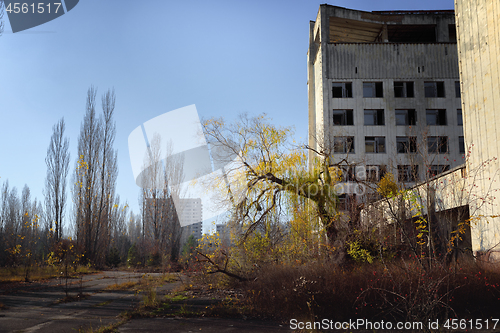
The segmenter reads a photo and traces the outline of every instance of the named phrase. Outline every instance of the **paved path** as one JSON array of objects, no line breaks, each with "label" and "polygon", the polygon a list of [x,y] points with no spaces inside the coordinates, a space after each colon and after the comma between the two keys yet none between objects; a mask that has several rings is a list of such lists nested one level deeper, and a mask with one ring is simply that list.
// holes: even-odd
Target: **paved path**
[{"label": "paved path", "polygon": [[[115,271],[106,271],[96,274],[84,276],[81,281],[76,279],[71,280],[69,294],[75,295],[81,292],[91,296],[83,300],[66,303],[54,304],[65,296],[64,288],[59,280],[52,280],[41,283],[36,283],[17,285],[0,285],[0,302],[8,308],[0,311],[0,333],[15,332],[55,332],[78,332],[91,328],[96,330],[100,327],[120,320],[117,316],[125,311],[133,309],[143,297],[135,294],[133,290],[119,291],[103,291],[109,285],[132,281],[138,281],[144,274],[138,273]],[[119,332],[201,332],[241,332],[245,333],[256,332],[277,332],[286,331],[287,327],[280,326],[279,324],[253,320],[209,318],[146,318],[131,320],[119,327]],[[168,293],[174,288],[182,284],[180,282],[165,284],[157,290],[158,297]],[[147,273],[153,276],[161,274]]]},{"label": "paved path", "polygon": [[139,296],[134,295],[134,291],[124,291],[102,292],[106,287],[113,284],[139,280],[144,274],[127,272],[107,271],[96,274],[84,276],[81,281],[73,278],[69,287],[69,295],[75,295],[81,292],[90,296],[89,298],[79,301],[57,304],[56,301],[65,297],[65,292],[60,280],[56,279],[47,282],[26,284],[9,289],[4,284],[0,290],[0,302],[8,308],[0,312],[0,332],[72,332],[77,331],[81,328],[96,328],[116,321],[119,314],[127,310],[132,310],[139,300]]},{"label": "paved path", "polygon": [[265,321],[236,319],[218,318],[149,318],[147,319],[139,319],[133,320],[119,327],[119,332],[126,333],[137,332],[144,333],[149,332],[153,333],[166,332],[184,333],[191,332],[218,333],[228,332],[249,333],[272,332],[292,332],[289,328],[279,324]]}]

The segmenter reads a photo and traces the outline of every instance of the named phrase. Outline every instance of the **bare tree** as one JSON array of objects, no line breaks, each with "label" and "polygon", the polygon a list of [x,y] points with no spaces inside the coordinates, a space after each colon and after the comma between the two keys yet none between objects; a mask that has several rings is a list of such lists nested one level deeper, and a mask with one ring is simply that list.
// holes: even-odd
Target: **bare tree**
[{"label": "bare tree", "polygon": [[1,188],[0,195],[0,266],[4,266],[6,262],[6,254],[7,238],[8,240],[7,233],[7,215],[8,209],[9,187],[8,180],[3,183]]},{"label": "bare tree", "polygon": [[103,117],[97,118],[96,112],[96,88],[90,87],[87,94],[86,112],[80,133],[78,144],[78,159],[75,174],[75,185],[73,193],[75,207],[76,229],[78,243],[84,250],[86,259],[99,266],[104,264],[106,250],[110,232],[109,227],[112,205],[114,201],[117,172],[117,156],[113,146],[115,135],[115,124],[113,118],[115,103],[115,96],[113,91],[108,91],[102,98]]},{"label": "bare tree", "polygon": [[[97,220],[95,240],[93,246],[93,252],[98,253],[98,248],[101,244],[96,240],[103,235],[103,238],[109,238],[110,234],[110,230],[109,225],[115,196],[116,180],[118,172],[117,165],[117,153],[113,146],[116,133],[116,129],[113,117],[115,106],[115,95],[114,90],[108,90],[102,97],[102,101],[103,117],[101,121],[102,131],[102,150],[100,158],[100,197],[97,215]],[[107,250],[102,248],[100,250]]]},{"label": "bare tree", "polygon": [[173,148],[171,144],[167,144],[165,154],[162,153],[162,145],[160,136],[155,135],[151,141],[145,161],[147,167],[147,171],[144,176],[145,182],[141,195],[143,222],[143,237],[146,252],[152,252],[151,251],[170,256],[171,261],[177,261],[179,254],[181,231],[179,219],[176,208],[174,202],[174,195],[177,199],[180,195],[173,186],[169,186],[169,182],[179,183],[182,176],[183,161],[172,155]]},{"label": "bare tree", "polygon": [[53,126],[53,132],[47,152],[46,162],[47,168],[47,173],[45,183],[45,193],[46,215],[47,222],[50,235],[54,237],[54,241],[58,241],[62,236],[62,230],[63,220],[66,203],[66,181],[69,168],[70,155],[69,150],[69,140],[64,137],[65,126],[64,117],[57,124]]}]

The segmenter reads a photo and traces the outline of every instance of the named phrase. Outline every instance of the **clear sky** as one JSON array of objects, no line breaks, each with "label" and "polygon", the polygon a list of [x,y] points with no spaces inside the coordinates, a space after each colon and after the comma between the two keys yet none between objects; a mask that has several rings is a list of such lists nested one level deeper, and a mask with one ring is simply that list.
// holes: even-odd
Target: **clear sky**
[{"label": "clear sky", "polygon": [[[97,86],[100,112],[100,95],[112,87],[116,93],[115,115],[117,130],[115,146],[118,150],[119,172],[117,190],[122,202],[127,201],[134,212],[139,214],[138,189],[134,182],[128,151],[128,136],[132,130],[146,121],[163,113],[195,103],[201,117],[223,117],[229,120],[244,112],[253,115],[267,113],[276,125],[295,126],[295,140],[305,142],[307,131],[307,57],[309,21],[315,20],[321,1],[310,0],[196,1],[144,0],[81,0],[73,10],[54,20],[24,32],[12,33],[8,19],[4,14],[5,30],[0,39],[0,183],[6,180],[20,192],[25,184],[29,186],[33,199],[43,200],[43,190],[46,171],[45,158],[53,126],[61,117],[65,118],[71,153],[70,174],[74,170],[80,126],[85,112],[86,91],[92,85]],[[339,0],[328,4],[359,10],[416,10],[453,9],[453,0],[406,0],[384,1],[362,0]]]}]

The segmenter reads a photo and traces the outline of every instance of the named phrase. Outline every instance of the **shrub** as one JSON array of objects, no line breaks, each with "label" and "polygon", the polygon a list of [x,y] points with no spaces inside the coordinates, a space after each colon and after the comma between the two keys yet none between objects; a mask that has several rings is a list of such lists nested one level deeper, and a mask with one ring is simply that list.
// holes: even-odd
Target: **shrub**
[{"label": "shrub", "polygon": [[129,249],[127,259],[127,267],[131,268],[132,267],[136,267],[140,265],[139,257],[137,248],[135,242]]},{"label": "shrub", "polygon": [[113,268],[118,266],[121,262],[120,254],[117,248],[113,246],[110,250],[106,258],[106,265]]},{"label": "shrub", "polygon": [[360,318],[372,320],[427,322],[431,320],[451,318],[487,318],[495,315],[495,311],[500,305],[500,276],[499,272],[485,271],[472,264],[464,264],[460,267],[450,268],[436,265],[431,268],[424,268],[415,260],[398,260],[387,262],[366,263],[349,269],[333,265],[326,261],[317,261],[298,266],[268,265],[259,269],[256,279],[251,281],[245,286],[247,303],[258,313],[286,320],[293,318],[311,320],[325,318],[338,321]]},{"label": "shrub", "polygon": [[147,265],[151,267],[156,267],[160,265],[161,263],[161,256],[159,252],[155,251],[149,255],[149,257],[147,261]]}]

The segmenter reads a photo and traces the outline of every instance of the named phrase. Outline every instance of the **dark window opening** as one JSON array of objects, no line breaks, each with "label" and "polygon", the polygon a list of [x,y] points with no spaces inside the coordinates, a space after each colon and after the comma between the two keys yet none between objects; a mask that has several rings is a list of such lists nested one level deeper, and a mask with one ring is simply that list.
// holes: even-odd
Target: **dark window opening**
[{"label": "dark window opening", "polygon": [[428,170],[428,174],[429,178],[430,178],[434,177],[441,173],[448,171],[450,168],[450,166],[448,165],[431,165]]},{"label": "dark window opening", "polygon": [[456,98],[460,98],[461,96],[460,83],[459,81],[455,81],[455,90]]},{"label": "dark window opening", "polygon": [[340,194],[338,197],[338,205],[337,209],[340,211],[348,211],[355,207],[356,203],[357,203],[356,196],[355,194],[349,194],[343,193],[345,194]]},{"label": "dark window opening", "polygon": [[459,136],[459,152],[463,154],[465,153],[465,147],[464,136]]},{"label": "dark window opening", "polygon": [[333,113],[333,125],[336,126],[354,125],[353,122],[353,110],[333,110],[332,115]]},{"label": "dark window opening", "polygon": [[401,98],[414,97],[414,87],[413,82],[394,82],[394,93],[396,98]]},{"label": "dark window opening", "polygon": [[446,112],[447,111],[442,109],[440,110],[426,110],[426,119],[427,125],[435,125],[442,126],[447,125]]},{"label": "dark window opening", "polygon": [[457,109],[457,125],[462,126],[463,126],[463,120],[462,113],[462,109]]},{"label": "dark window opening", "polygon": [[415,153],[417,150],[417,137],[397,137],[397,152],[400,153]]},{"label": "dark window opening", "polygon": [[383,83],[381,82],[363,82],[363,97],[368,98],[378,98],[383,97]]},{"label": "dark window opening", "polygon": [[456,29],[456,28],[455,24],[450,24],[448,25],[449,33],[449,42],[457,42]]},{"label": "dark window opening", "polygon": [[342,181],[347,182],[353,182],[357,180],[356,175],[356,167],[354,166],[343,166],[341,167],[342,177]]},{"label": "dark window opening", "polygon": [[387,25],[388,35],[388,41],[395,43],[432,43],[436,42],[436,25],[411,25],[397,24]]},{"label": "dark window opening", "polygon": [[441,97],[445,97],[444,82],[424,82],[425,96],[425,97],[430,98]]},{"label": "dark window opening", "polygon": [[365,152],[368,153],[384,153],[386,152],[385,145],[385,137],[365,137]]},{"label": "dark window opening", "polygon": [[428,153],[433,153],[437,154],[446,153],[448,152],[448,138],[445,136],[432,136],[427,138],[428,146]]},{"label": "dark window opening", "polygon": [[354,137],[334,137],[334,148],[333,146],[334,153],[354,153]]},{"label": "dark window opening", "polygon": [[352,98],[352,83],[350,82],[334,82],[332,85],[332,94],[333,98]]},{"label": "dark window opening", "polygon": [[386,167],[382,165],[367,165],[366,168],[366,181],[371,182],[379,182],[384,176],[386,172]]},{"label": "dark window opening", "polygon": [[364,125],[367,126],[385,125],[384,112],[384,110],[364,110]]},{"label": "dark window opening", "polygon": [[398,165],[398,181],[401,182],[416,182],[418,179],[418,166],[416,165]]},{"label": "dark window opening", "polygon": [[396,125],[402,125],[411,126],[416,125],[416,114],[415,110],[410,109],[408,110],[395,110]]}]

